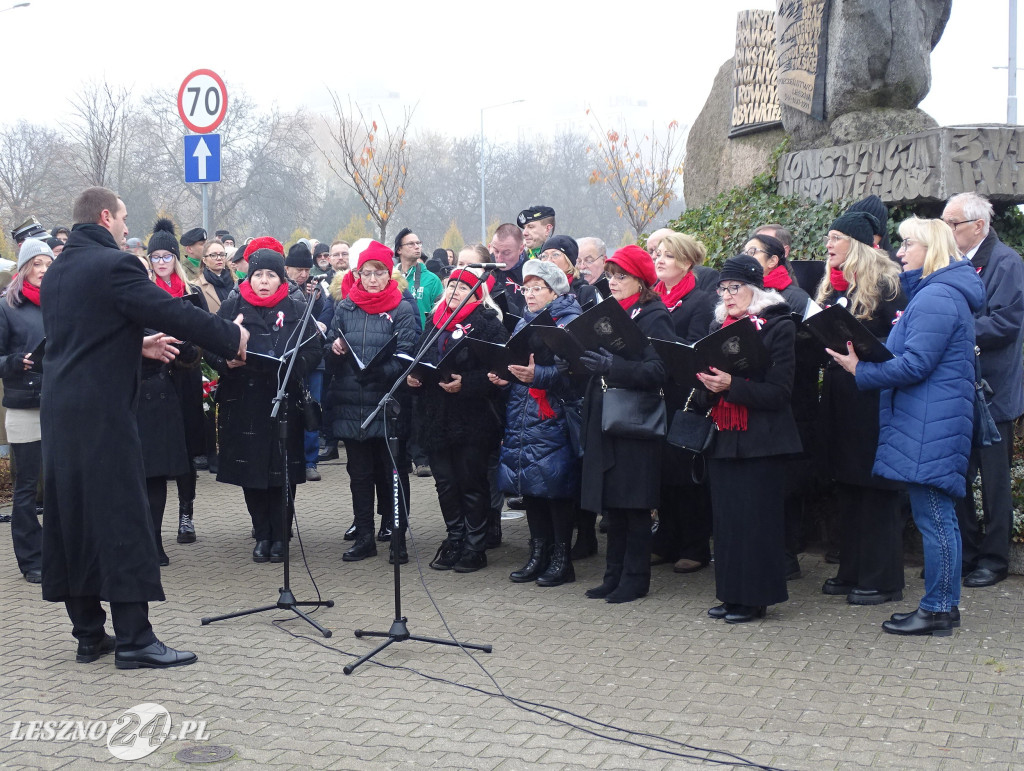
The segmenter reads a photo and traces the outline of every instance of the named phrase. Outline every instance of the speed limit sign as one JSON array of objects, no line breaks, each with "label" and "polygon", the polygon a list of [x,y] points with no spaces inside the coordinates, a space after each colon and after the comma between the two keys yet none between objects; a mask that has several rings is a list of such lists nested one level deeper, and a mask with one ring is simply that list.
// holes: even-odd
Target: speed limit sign
[{"label": "speed limit sign", "polygon": [[210,69],[199,69],[189,74],[182,83],[178,91],[177,104],[179,114],[186,127],[194,132],[203,134],[213,132],[224,119],[227,107],[227,93],[224,81]]}]

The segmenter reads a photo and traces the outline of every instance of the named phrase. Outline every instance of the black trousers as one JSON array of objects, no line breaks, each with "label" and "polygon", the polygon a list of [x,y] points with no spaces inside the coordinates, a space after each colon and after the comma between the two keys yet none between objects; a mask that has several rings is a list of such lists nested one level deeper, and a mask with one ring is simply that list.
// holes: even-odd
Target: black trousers
[{"label": "black trousers", "polygon": [[463,541],[465,550],[484,552],[490,502],[490,489],[487,472],[488,452],[479,446],[460,445],[429,452],[428,456],[440,507],[450,540]]},{"label": "black trousers", "polygon": [[42,528],[36,513],[37,488],[41,473],[41,441],[11,444],[11,451],[14,457],[14,483],[11,528],[13,547],[19,568],[23,574],[31,570],[41,570],[41,550]]},{"label": "black trousers", "polygon": [[[967,491],[966,498],[954,501],[963,545],[962,560],[965,574],[976,568],[985,568],[997,572],[1007,570],[1013,507],[1011,493],[1010,469],[1013,450],[1013,426],[1011,421],[996,423],[1002,441],[987,448],[973,448],[967,472]],[[983,521],[977,520],[972,483],[979,471],[981,475]]]},{"label": "black trousers", "polygon": [[294,513],[294,499],[297,485],[291,484],[290,495],[286,524],[282,522],[281,514],[282,500],[284,488],[281,486],[262,489],[243,487],[244,498],[253,523],[256,541],[284,541],[288,536]]},{"label": "black trousers", "polygon": [[900,491],[842,484],[837,489],[843,504],[840,529],[840,564],[837,578],[860,588],[891,592],[904,588],[902,531],[903,527]]},{"label": "black trousers", "polygon": [[177,489],[179,502],[193,502],[196,496],[197,471],[194,465],[194,460],[189,457],[190,471],[175,478]]},{"label": "black trousers", "polygon": [[574,499],[551,499],[523,495],[524,505],[531,538],[540,539],[548,543],[570,545],[576,508]]},{"label": "black trousers", "polygon": [[[138,650],[157,641],[148,618],[148,602],[110,602],[111,617],[116,641],[116,650],[123,651]],[[93,644],[100,642],[105,636],[104,626],[106,617],[98,596],[72,597],[64,602],[73,626],[72,634],[80,643]]]},{"label": "black trousers", "polygon": [[163,477],[146,477],[147,495],[154,532],[159,553],[163,555],[162,540],[162,526],[166,503],[167,493],[167,479]]},{"label": "black trousers", "polygon": [[705,485],[670,486],[664,484],[661,489],[661,501],[659,507],[659,526],[652,542],[652,552],[673,562],[680,559],[690,559],[707,565],[711,558],[710,540],[712,533],[712,517],[709,492]]},{"label": "black trousers", "polygon": [[611,508],[606,511],[606,519],[608,523],[605,583],[636,591],[641,594],[645,594],[649,591],[651,571],[650,562],[652,536],[650,511],[645,509],[619,509]]},{"label": "black trousers", "polygon": [[[350,480],[350,488],[354,518],[357,530],[357,537],[364,535],[373,535],[374,523],[374,510],[377,481],[387,478],[387,499],[389,503],[388,513],[391,513],[390,502],[392,498],[391,483],[391,473],[393,468],[385,438],[372,438],[364,441],[345,439],[344,444],[346,451],[346,467]],[[409,492],[408,465],[399,465],[399,473],[400,485],[404,494],[400,500],[400,516],[404,530],[407,526]]]}]

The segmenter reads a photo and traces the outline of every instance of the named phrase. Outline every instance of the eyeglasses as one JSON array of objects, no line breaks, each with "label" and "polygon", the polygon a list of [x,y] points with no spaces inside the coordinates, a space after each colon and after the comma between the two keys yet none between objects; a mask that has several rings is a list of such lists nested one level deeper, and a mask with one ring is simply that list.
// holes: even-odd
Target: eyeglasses
[{"label": "eyeglasses", "polygon": [[602,260],[603,258],[595,256],[596,257],[586,257],[578,259],[578,263],[587,266],[592,265]]},{"label": "eyeglasses", "polygon": [[386,270],[364,270],[359,272],[359,275],[367,279],[371,278],[376,279],[382,279],[391,274]]},{"label": "eyeglasses", "polygon": [[905,239],[901,244],[897,252],[905,251],[911,248],[916,244],[921,244],[922,242],[910,239]]},{"label": "eyeglasses", "polygon": [[824,237],[822,242],[826,247],[832,244],[834,244],[841,240],[849,240],[851,236],[845,235],[831,235]]},{"label": "eyeglasses", "polygon": [[159,255],[161,256],[153,255],[150,256],[150,260],[153,262],[171,262],[176,257],[172,254]]},{"label": "eyeglasses", "polygon": [[215,259],[219,258],[223,259],[227,256],[226,252],[208,252],[205,257],[211,258],[215,258]]},{"label": "eyeglasses", "polygon": [[738,292],[744,285],[739,283],[734,284],[717,286],[715,290],[718,296],[723,296],[727,293],[730,295],[736,295]]},{"label": "eyeglasses", "polygon": [[410,246],[421,246],[423,242],[419,241],[414,241],[412,242],[406,242],[400,245],[400,249],[401,247]]},{"label": "eyeglasses", "polygon": [[607,281],[612,282],[620,282],[628,278],[634,278],[628,274],[624,273],[612,273],[606,272],[602,275]]},{"label": "eyeglasses", "polygon": [[757,252],[763,253],[767,255],[769,254],[766,250],[757,248],[752,246],[751,248],[743,252],[744,255],[752,257],[756,257]]},{"label": "eyeglasses", "polygon": [[977,218],[973,219],[969,219],[958,221],[943,220],[955,233],[957,226],[962,224],[966,224],[972,222],[977,221]]},{"label": "eyeglasses", "polygon": [[520,288],[520,293],[525,296],[529,296],[535,294],[545,291],[552,291],[546,286],[531,286],[527,287],[525,286]]}]

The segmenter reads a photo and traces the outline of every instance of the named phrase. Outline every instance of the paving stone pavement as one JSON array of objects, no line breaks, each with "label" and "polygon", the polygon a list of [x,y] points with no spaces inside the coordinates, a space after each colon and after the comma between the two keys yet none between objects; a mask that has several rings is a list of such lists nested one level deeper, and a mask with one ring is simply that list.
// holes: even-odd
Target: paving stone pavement
[{"label": "paving stone pavement", "polygon": [[[470,657],[462,650],[410,641],[397,643],[347,677],[341,669],[374,646],[374,640],[353,638],[355,628],[387,630],[394,616],[392,574],[385,549],[361,563],[342,563],[343,534],[351,522],[348,482],[342,462],[320,464],[323,481],[300,486],[296,504],[305,556],[321,595],[336,604],[313,615],[335,634],[326,640],[288,611],[274,611],[201,626],[202,617],[276,603],[282,566],[251,563],[249,523],[240,491],[201,471],[196,508],[197,543],[177,545],[169,512],[163,537],[171,562],[163,577],[168,601],[151,605],[153,625],[163,641],[198,652],[200,663],[181,669],[118,671],[109,656],[87,666],[74,663],[75,643],[62,605],[47,603],[18,573],[7,534],[0,532],[0,764],[5,768],[85,768],[113,763],[182,769],[174,754],[190,746],[227,745],[235,754],[220,767],[367,769],[415,768],[488,769],[672,769],[712,767],[706,758],[729,763],[728,751],[763,766],[787,769],[1023,769],[1024,581],[1017,576],[987,590],[963,590],[963,625],[951,638],[899,638],[882,633],[879,625],[894,610],[911,609],[923,590],[916,568],[907,568],[906,602],[862,609],[818,591],[835,569],[816,554],[801,555],[804,578],[790,583],[791,601],[771,609],[766,620],[733,627],[705,616],[715,601],[712,569],[681,577],[666,566],[655,567],[651,595],[635,603],[616,605],[584,599],[583,590],[601,581],[603,557],[577,562],[577,583],[550,589],[508,582],[507,574],[526,559],[526,520],[505,521],[505,544],[489,553],[489,568],[466,576],[426,568],[444,534],[431,479],[413,479],[413,530],[419,558],[403,568],[402,608],[413,634],[448,637],[434,602],[458,640],[493,644],[495,650]],[[116,761],[103,740],[61,742],[23,739],[29,721],[114,721],[135,704],[160,703],[172,716],[175,737],[186,720],[206,721],[207,742],[169,740],[142,760]],[[292,585],[298,600],[316,599],[295,539]],[[499,686],[508,696],[555,707],[528,712],[495,693]]]}]

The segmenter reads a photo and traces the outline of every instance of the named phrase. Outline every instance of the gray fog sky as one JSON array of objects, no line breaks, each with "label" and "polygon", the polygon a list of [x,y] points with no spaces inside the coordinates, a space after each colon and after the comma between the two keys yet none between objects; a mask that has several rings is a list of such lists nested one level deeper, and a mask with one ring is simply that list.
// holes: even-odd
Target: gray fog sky
[{"label": "gray fog sky", "polygon": [[[493,142],[587,127],[587,105],[608,125],[621,120],[634,129],[695,121],[719,66],[732,55],[737,10],[774,7],[774,1],[714,2],[635,0],[631,3],[546,1],[539,3],[393,0],[381,3],[327,2],[323,0],[179,0],[169,4],[144,0],[33,0],[30,7],[1,12],[4,100],[0,123],[23,119],[39,122],[56,121],[75,87],[84,80],[104,80],[132,87],[137,95],[159,88],[174,94],[192,69],[211,68],[225,80],[229,95],[239,87],[264,106],[328,110],[327,87],[393,115],[406,105],[418,104],[414,128],[456,135],[479,134],[481,108],[519,98],[525,103],[486,110],[486,135]],[[941,125],[1004,121],[1006,117],[1006,73],[1007,49],[1007,0],[955,0],[950,23],[932,56],[933,90],[922,105]],[[15,0],[0,0],[1,9]]]}]

